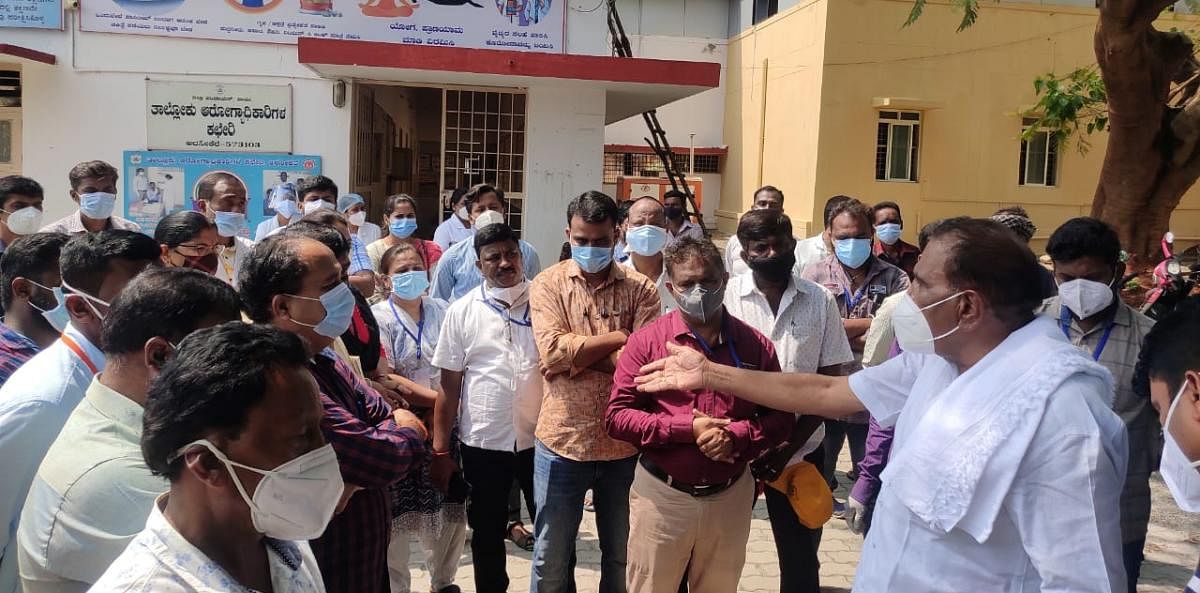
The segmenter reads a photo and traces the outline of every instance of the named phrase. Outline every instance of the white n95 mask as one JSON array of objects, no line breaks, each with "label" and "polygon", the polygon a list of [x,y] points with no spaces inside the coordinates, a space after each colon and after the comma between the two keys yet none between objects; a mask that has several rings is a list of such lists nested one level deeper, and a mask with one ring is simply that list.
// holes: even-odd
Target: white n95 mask
[{"label": "white n95 mask", "polygon": [[1200,473],[1197,469],[1200,465],[1200,461],[1190,461],[1181,449],[1170,431],[1172,417],[1187,387],[1186,380],[1170,405],[1163,431],[1164,447],[1159,471],[1178,506],[1186,512],[1200,513]]},{"label": "white n95 mask", "polygon": [[1084,279],[1076,279],[1060,284],[1058,290],[1061,303],[1066,307],[1079,319],[1084,319],[1103,311],[1111,305],[1114,299],[1114,294],[1111,286],[1095,281]]},{"label": "white n95 mask", "polygon": [[959,329],[958,324],[952,329],[938,336],[934,336],[923,311],[927,310],[957,298],[965,292],[961,291],[924,307],[919,307],[907,292],[901,298],[892,315],[893,330],[899,346],[903,351],[921,354],[935,354],[935,342],[954,333]]},{"label": "white n95 mask", "polygon": [[[180,450],[180,454],[194,446],[202,446],[210,450],[214,456],[224,464],[242,498],[250,508],[252,521],[256,530],[269,537],[282,540],[309,540],[317,538],[323,534],[341,498],[344,487],[337,458],[332,445],[328,444],[291,460],[271,470],[255,468],[230,460],[209,441],[202,439],[188,444]],[[263,475],[253,494],[249,495],[235,471],[235,467]]]}]

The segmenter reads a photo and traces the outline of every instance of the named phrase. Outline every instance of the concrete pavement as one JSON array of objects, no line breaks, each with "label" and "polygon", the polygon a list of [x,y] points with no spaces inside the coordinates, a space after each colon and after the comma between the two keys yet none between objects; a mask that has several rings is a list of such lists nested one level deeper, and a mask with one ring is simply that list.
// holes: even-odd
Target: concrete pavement
[{"label": "concrete pavement", "polygon": [[[1178,511],[1162,481],[1156,475],[1153,480],[1154,508],[1146,549],[1146,559],[1138,589],[1140,593],[1176,593],[1181,592],[1195,568],[1200,549],[1200,518]],[[779,566],[764,501],[760,498],[754,509],[746,565],[740,582],[739,593],[773,593],[779,590]],[[842,520],[831,520],[824,529],[820,552],[822,590],[831,593],[842,593],[850,590],[862,545],[861,538],[849,532]],[[581,593],[598,591],[600,554],[593,513],[585,513],[578,542],[577,586]],[[524,593],[530,589],[531,554],[509,544],[508,568],[511,581],[509,592]],[[419,544],[413,544],[413,591],[427,591],[429,580],[422,567]],[[460,566],[457,583],[467,593],[475,591],[468,548]],[[848,452],[844,451],[839,467],[839,482],[848,483],[843,472],[849,468]],[[844,500],[845,491],[839,491],[838,498]]]}]

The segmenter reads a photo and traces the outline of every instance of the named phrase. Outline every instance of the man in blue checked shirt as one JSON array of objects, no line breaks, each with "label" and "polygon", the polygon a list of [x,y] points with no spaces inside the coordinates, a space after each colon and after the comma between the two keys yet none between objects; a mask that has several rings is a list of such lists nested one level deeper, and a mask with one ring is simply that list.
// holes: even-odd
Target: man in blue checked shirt
[{"label": "man in blue checked shirt", "polygon": [[[451,302],[455,301],[479,286],[484,281],[477,265],[478,259],[472,241],[460,241],[444,252],[435,269],[432,281],[431,296]],[[485,184],[472,187],[465,196],[465,204],[476,233],[491,224],[506,222],[507,208],[502,192],[491,186]],[[541,270],[540,261],[534,247],[523,239],[518,243],[522,254],[525,278],[532,280]]]}]

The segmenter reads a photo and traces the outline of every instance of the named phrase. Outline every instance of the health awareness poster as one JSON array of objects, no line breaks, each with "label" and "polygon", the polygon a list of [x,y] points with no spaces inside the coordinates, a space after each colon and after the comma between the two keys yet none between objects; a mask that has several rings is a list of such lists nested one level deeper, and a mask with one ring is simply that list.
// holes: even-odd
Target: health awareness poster
[{"label": "health awareness poster", "polygon": [[62,29],[62,18],[63,12],[61,0],[0,0],[0,27],[56,29]]},{"label": "health awareness poster", "polygon": [[81,0],[81,28],[86,31],[262,42],[293,43],[300,36],[336,39],[378,41],[423,45],[560,53],[564,52],[565,0]]},{"label": "health awareness poster", "polygon": [[322,157],[309,155],[139,151],[125,151],[122,174],[124,181],[124,217],[139,223],[145,233],[152,235],[159,221],[166,216],[177,211],[194,209],[193,198],[198,184],[206,173],[219,171],[230,173],[239,179],[248,191],[247,218],[250,233],[264,219],[275,214],[269,207],[271,188],[281,184],[296,184],[303,178],[321,174]]}]

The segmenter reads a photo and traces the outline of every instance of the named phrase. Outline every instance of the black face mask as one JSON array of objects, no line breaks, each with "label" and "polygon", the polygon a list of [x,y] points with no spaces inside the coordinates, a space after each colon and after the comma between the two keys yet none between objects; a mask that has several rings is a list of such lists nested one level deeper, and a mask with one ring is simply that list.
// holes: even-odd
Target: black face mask
[{"label": "black face mask", "polygon": [[796,262],[796,257],[794,251],[788,251],[782,254],[778,254],[772,257],[754,258],[749,258],[747,263],[750,269],[764,278],[768,280],[777,282],[785,279],[791,274]]},{"label": "black face mask", "polygon": [[682,207],[674,206],[666,206],[664,210],[666,218],[672,220],[677,220],[683,217],[683,211]]}]

